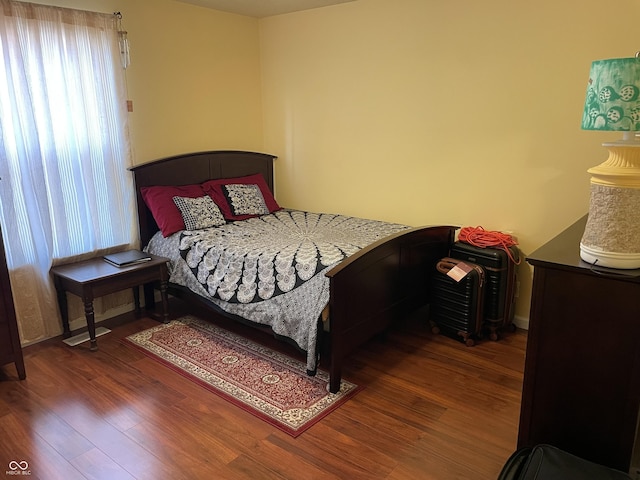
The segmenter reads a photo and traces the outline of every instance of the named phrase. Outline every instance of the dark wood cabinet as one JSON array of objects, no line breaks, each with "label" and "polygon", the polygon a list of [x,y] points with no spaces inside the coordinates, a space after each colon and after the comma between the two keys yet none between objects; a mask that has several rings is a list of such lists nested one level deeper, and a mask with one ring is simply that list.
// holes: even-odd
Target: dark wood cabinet
[{"label": "dark wood cabinet", "polygon": [[0,365],[4,365],[10,363],[15,363],[19,378],[22,379],[26,378],[26,374],[17,325],[15,310],[6,259],[4,245],[2,238],[2,233],[0,230]]},{"label": "dark wood cabinet", "polygon": [[519,447],[545,443],[551,444],[586,459],[624,471],[629,471],[636,435],[640,402],[640,270],[597,269],[579,258],[579,245],[587,219],[583,218],[529,256],[527,260],[534,268],[533,285],[518,442]]}]

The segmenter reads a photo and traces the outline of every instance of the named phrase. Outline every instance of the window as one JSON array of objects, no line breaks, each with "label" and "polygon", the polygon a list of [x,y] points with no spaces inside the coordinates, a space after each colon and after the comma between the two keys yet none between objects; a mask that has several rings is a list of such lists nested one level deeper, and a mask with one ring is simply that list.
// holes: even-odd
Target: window
[{"label": "window", "polygon": [[[52,293],[48,272],[54,261],[133,243],[135,236],[134,196],[131,176],[127,169],[130,164],[127,123],[125,78],[120,59],[115,15],[97,13],[4,0],[0,0],[0,114],[0,215],[14,293],[20,323],[20,298],[22,287]],[[16,273],[23,267],[32,272],[26,286],[24,276]]]}]

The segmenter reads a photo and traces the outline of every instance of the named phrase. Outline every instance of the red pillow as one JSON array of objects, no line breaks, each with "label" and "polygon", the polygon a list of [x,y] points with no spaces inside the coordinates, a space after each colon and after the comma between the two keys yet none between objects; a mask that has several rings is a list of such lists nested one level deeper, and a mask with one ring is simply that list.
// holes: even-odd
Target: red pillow
[{"label": "red pillow", "polygon": [[201,185],[185,185],[183,186],[150,186],[141,188],[141,194],[144,200],[151,212],[164,237],[166,237],[178,231],[186,229],[181,212],[173,201],[174,196],[193,198],[203,197],[206,194]]},{"label": "red pillow", "polygon": [[256,216],[254,215],[234,215],[231,207],[221,187],[227,184],[255,184],[259,187],[270,214],[281,209],[269,188],[263,176],[259,173],[253,175],[231,178],[210,180],[203,183],[202,186],[205,192],[209,194],[213,200],[219,207],[223,215],[226,220],[242,220]]}]

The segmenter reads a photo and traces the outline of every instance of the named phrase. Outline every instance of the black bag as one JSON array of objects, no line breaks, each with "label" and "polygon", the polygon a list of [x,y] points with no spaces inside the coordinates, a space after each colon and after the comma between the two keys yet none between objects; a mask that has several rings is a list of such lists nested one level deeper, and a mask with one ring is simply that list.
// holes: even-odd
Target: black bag
[{"label": "black bag", "polygon": [[522,448],[513,453],[504,466],[497,480],[631,480],[630,476],[622,472],[582,459],[550,445],[538,445],[532,448],[528,447]]}]

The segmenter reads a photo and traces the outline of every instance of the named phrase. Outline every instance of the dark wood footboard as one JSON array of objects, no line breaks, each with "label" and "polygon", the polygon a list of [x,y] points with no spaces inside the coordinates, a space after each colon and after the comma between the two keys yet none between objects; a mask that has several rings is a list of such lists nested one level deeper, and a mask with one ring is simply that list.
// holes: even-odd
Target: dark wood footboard
[{"label": "dark wood footboard", "polygon": [[457,228],[449,226],[437,226],[411,229],[386,238],[371,245],[345,260],[326,274],[330,279],[330,367],[330,391],[335,394],[340,388],[343,360],[349,353],[405,315],[409,310],[427,303],[430,277],[435,270],[435,264],[441,258],[448,255]]}]

